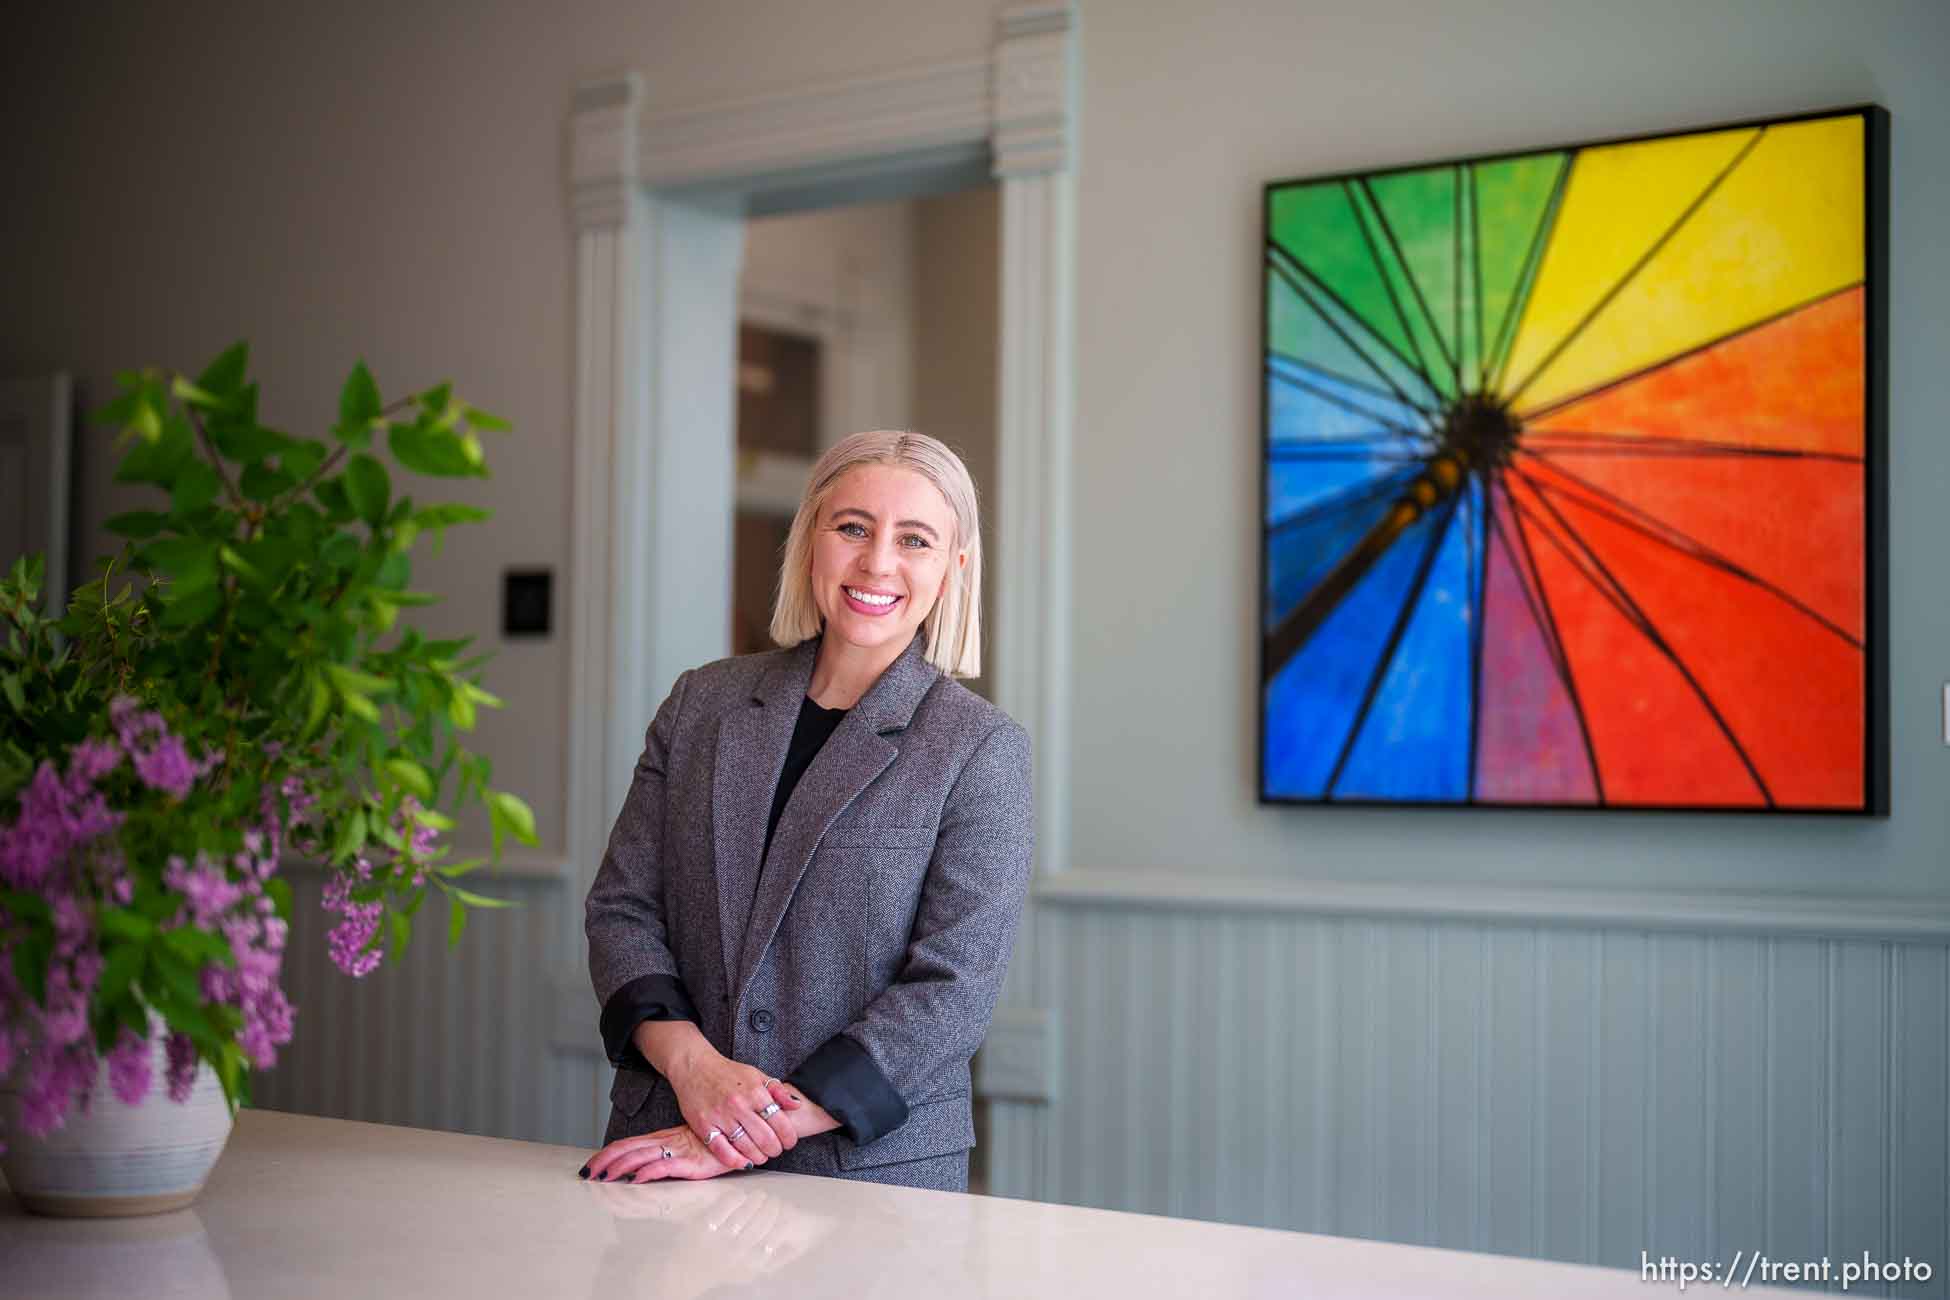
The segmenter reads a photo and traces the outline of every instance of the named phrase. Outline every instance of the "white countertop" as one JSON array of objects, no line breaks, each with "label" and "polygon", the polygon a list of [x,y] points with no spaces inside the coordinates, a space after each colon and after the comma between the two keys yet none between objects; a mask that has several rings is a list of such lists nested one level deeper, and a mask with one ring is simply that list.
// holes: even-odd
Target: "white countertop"
[{"label": "white countertop", "polygon": [[594,1186],[575,1177],[589,1150],[246,1110],[203,1195],[192,1209],[144,1219],[80,1221],[30,1217],[0,1191],[0,1288],[9,1297],[162,1297],[532,1296],[678,1299],[704,1295],[820,1298],[1087,1297],[1510,1297],[1613,1296],[1652,1300],[1676,1286],[1642,1283],[1637,1273],[761,1171],[699,1183]]}]

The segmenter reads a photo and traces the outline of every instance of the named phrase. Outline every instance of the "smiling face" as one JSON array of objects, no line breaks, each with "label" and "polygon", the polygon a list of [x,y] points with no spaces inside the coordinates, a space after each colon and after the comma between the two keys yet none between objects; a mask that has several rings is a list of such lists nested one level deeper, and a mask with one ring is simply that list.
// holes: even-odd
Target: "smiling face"
[{"label": "smiling face", "polygon": [[946,500],[926,477],[910,469],[869,463],[849,471],[834,483],[818,513],[811,552],[811,588],[829,643],[842,643],[862,651],[896,654],[907,646],[940,597],[952,567],[965,562],[965,553],[957,552],[954,515]]}]

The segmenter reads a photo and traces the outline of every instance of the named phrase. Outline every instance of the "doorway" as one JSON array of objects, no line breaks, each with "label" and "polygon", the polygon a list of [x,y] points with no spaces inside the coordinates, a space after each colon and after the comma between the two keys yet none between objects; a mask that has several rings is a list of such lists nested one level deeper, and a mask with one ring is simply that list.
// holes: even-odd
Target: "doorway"
[{"label": "doorway", "polygon": [[[986,553],[991,556],[1001,494],[997,478],[998,190],[991,183],[898,202],[864,203],[747,220],[739,292],[731,626],[732,654],[772,649],[768,628],[782,549],[805,479],[818,455],[846,434],[866,429],[909,428],[937,437],[961,455],[978,489]],[[964,683],[987,696],[993,676],[993,641],[985,636],[983,676]],[[985,583],[983,627],[994,629],[994,583]]]}]

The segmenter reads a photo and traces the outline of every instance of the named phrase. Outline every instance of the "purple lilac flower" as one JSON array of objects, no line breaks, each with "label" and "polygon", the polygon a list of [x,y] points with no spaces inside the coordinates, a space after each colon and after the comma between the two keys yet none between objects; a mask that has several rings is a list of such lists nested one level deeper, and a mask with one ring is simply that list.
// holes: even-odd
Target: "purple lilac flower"
[{"label": "purple lilac flower", "polygon": [[159,712],[140,710],[139,702],[128,696],[118,696],[110,704],[110,719],[122,748],[128,752],[138,777],[147,786],[180,799],[186,797],[196,781],[217,765],[221,754],[207,753],[202,760],[192,759],[182,739],[169,732]]},{"label": "purple lilac flower", "polygon": [[21,810],[12,827],[0,828],[0,879],[13,889],[36,890],[81,846],[119,827],[122,817],[108,808],[104,797],[74,773],[63,781],[52,763],[44,760],[21,795]]},{"label": "purple lilac flower", "polygon": [[416,861],[425,861],[434,850],[439,831],[436,827],[417,821],[418,815],[425,810],[413,796],[406,796],[402,801],[399,812],[400,825],[398,829],[407,843],[407,856]]},{"label": "purple lilac flower", "polygon": [[41,1039],[51,1048],[64,1048],[77,1043],[86,1045],[88,1034],[88,999],[99,971],[99,957],[90,964],[76,960],[65,965],[57,959],[49,964],[45,1005],[39,1013]]},{"label": "purple lilac flower", "polygon": [[[38,893],[51,907],[56,944],[48,964],[46,1004],[36,1006],[18,987],[5,943],[0,941],[0,1073],[19,1066],[26,1128],[42,1135],[59,1126],[72,1106],[87,1107],[100,1064],[88,1026],[89,1006],[103,967],[91,900],[132,901],[135,882],[114,833],[124,820],[97,786],[126,759],[142,786],[181,800],[222,760],[216,752],[195,760],[159,714],[121,696],[109,706],[114,738],[86,740],[70,749],[65,771],[44,762],[20,797],[20,815],[0,828],[0,883]],[[242,850],[226,860],[203,854],[166,861],[163,882],[180,900],[174,924],[224,936],[232,961],[208,963],[198,975],[205,1000],[235,1007],[240,1014],[239,1047],[257,1069],[272,1068],[279,1048],[291,1041],[295,1011],[278,985],[289,932],[266,889],[286,840],[316,848],[315,795],[293,774],[264,793],[257,823],[244,829]],[[333,881],[325,905],[342,919],[332,933],[332,957],[349,975],[364,976],[378,965],[382,953],[361,951],[378,930],[383,905],[352,902],[351,889],[373,878],[372,863],[360,859],[352,876]],[[125,1102],[146,1095],[153,1077],[151,1046],[140,1034],[125,1029],[108,1055],[110,1087]],[[167,1093],[178,1103],[188,1099],[198,1069],[196,1048],[184,1034],[170,1033],[165,1040]],[[410,843],[402,858],[423,859],[431,853],[436,832],[412,822],[420,807],[413,803],[402,811],[398,832]]]},{"label": "purple lilac flower", "polygon": [[293,1031],[294,1010],[276,985],[272,984],[259,992],[246,995],[244,1003],[244,1021],[239,1040],[240,1048],[257,1068],[268,1069],[275,1063],[277,1048],[290,1042]]},{"label": "purple lilac flower", "polygon": [[55,927],[57,953],[70,956],[91,936],[92,928],[87,913],[79,900],[72,895],[61,895],[54,900],[51,909]]},{"label": "purple lilac flower", "polygon": [[42,1047],[31,1054],[24,1087],[20,1096],[21,1127],[32,1137],[44,1137],[60,1126],[72,1105],[84,1113],[88,1108],[97,1072],[96,1058],[90,1045],[84,1044],[59,1048]]},{"label": "purple lilac flower", "polygon": [[123,755],[120,746],[112,739],[85,738],[71,749],[69,761],[69,782],[90,785],[96,784],[119,764]]},{"label": "purple lilac flower", "polygon": [[164,872],[164,883],[184,897],[188,915],[178,921],[206,930],[213,929],[216,922],[245,896],[246,889],[230,880],[221,866],[213,862],[204,853],[199,853],[193,867],[178,856],[169,857]]},{"label": "purple lilac flower", "polygon": [[152,1079],[151,1051],[148,1041],[125,1026],[108,1058],[110,1085],[116,1096],[127,1105],[138,1105],[148,1094]]},{"label": "purple lilac flower", "polygon": [[188,795],[196,779],[196,766],[180,739],[169,735],[147,751],[137,751],[134,756],[134,765],[138,776],[148,786],[181,799]]},{"label": "purple lilac flower", "polygon": [[172,1101],[181,1104],[189,1100],[193,1087],[197,1070],[197,1058],[195,1046],[186,1034],[172,1032],[166,1040],[166,1075],[168,1095]]},{"label": "purple lilac flower", "polygon": [[[344,918],[328,934],[328,949],[334,964],[344,973],[354,978],[362,978],[378,967],[382,954],[378,948],[365,949],[377,931],[383,907],[377,902],[359,903],[352,900],[353,881],[341,875],[328,882],[323,892],[322,904],[326,910],[336,912]],[[372,864],[362,856],[354,861],[354,870],[358,883],[371,880]]]},{"label": "purple lilac flower", "polygon": [[20,798],[20,810],[11,825],[0,826],[0,880],[14,888],[34,892],[49,904],[56,943],[47,960],[45,995],[38,1006],[24,995],[12,971],[9,951],[0,978],[0,1073],[23,1059],[22,1123],[38,1137],[59,1126],[74,1103],[85,1107],[96,1075],[96,1056],[88,1031],[89,1002],[102,968],[90,914],[77,893],[79,866],[92,860],[91,844],[122,823],[93,784],[119,764],[121,751],[110,741],[75,746],[64,777],[52,762],[43,761]]},{"label": "purple lilac flower", "polygon": [[[183,798],[222,758],[214,752],[194,761],[180,738],[171,734],[160,715],[125,697],[110,704],[115,738],[86,740],[70,749],[65,772],[44,761],[20,797],[20,815],[0,827],[0,883],[39,894],[51,907],[55,946],[48,963],[44,1006],[25,998],[13,974],[8,946],[0,942],[0,1075],[19,1066],[24,1128],[40,1137],[60,1126],[72,1107],[87,1108],[100,1065],[88,1025],[89,1005],[103,968],[89,898],[130,903],[135,882],[113,833],[123,822],[97,785],[127,758],[140,782],[173,798]],[[277,868],[287,806],[293,828],[304,823],[317,802],[294,776],[262,801],[259,824],[246,829],[244,851],[234,856],[235,879],[221,860],[171,858],[163,882],[182,899],[177,921],[226,937],[236,964],[212,963],[200,974],[205,997],[240,1009],[239,1046],[257,1068],[271,1068],[278,1048],[291,1040],[294,1011],[278,986],[287,931],[263,885]],[[142,1035],[125,1029],[108,1055],[110,1087],[125,1102],[147,1095],[153,1070],[149,1044]],[[166,1041],[168,1092],[174,1101],[187,1101],[197,1070],[197,1051],[185,1034],[170,1034]]]}]

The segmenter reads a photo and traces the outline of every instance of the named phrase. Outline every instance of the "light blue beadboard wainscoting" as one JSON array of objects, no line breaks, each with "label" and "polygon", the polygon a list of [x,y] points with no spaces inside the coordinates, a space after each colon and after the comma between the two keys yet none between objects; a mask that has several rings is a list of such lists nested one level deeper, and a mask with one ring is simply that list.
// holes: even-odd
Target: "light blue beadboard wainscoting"
[{"label": "light blue beadboard wainscoting", "polygon": [[1760,1250],[1777,1259],[1922,1258],[1935,1277],[1895,1293],[1945,1296],[1950,1165],[1950,916],[1941,908],[1812,900],[1306,885],[1077,871],[1043,881],[1033,919],[1038,1008],[1007,1008],[999,1019],[988,1083],[1026,1100],[992,1102],[991,1190],[1077,1204],[1636,1268],[1644,1251],[1702,1262]]},{"label": "light blue beadboard wainscoting", "polygon": [[470,888],[517,902],[510,910],[473,910],[459,948],[448,948],[445,899],[430,898],[416,919],[416,930],[401,963],[386,962],[360,981],[343,976],[328,959],[327,934],[335,918],[319,906],[325,876],[314,870],[293,870],[294,919],[285,966],[285,989],[297,1008],[296,1033],[274,1070],[254,1080],[254,1101],[263,1107],[333,1117],[575,1145],[591,1143],[596,1101],[607,1093],[611,1073],[601,1058],[595,1000],[585,981],[575,996],[553,973],[573,968],[554,962],[568,935],[580,932],[581,898],[572,897],[566,867],[540,860],[469,878]]}]

